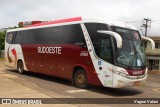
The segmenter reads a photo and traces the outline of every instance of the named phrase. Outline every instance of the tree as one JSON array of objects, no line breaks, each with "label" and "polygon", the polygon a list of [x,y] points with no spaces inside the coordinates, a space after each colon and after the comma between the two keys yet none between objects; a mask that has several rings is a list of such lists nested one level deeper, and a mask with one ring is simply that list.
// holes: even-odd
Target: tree
[{"label": "tree", "polygon": [[2,32],[0,32],[0,57],[1,55],[2,50],[4,50],[5,39],[6,31]]}]

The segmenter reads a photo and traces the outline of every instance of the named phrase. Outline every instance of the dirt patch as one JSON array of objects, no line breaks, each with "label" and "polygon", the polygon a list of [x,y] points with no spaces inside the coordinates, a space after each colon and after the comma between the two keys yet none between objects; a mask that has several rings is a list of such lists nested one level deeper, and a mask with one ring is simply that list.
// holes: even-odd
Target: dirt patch
[{"label": "dirt patch", "polygon": [[4,58],[0,58],[0,61],[4,61]]},{"label": "dirt patch", "polygon": [[151,74],[159,74],[160,76],[160,71],[158,70],[149,70],[148,73]]}]

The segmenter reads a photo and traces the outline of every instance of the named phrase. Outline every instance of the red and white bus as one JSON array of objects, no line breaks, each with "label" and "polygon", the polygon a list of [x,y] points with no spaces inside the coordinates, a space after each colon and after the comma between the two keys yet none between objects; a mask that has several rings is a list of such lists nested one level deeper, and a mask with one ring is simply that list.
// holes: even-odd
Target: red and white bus
[{"label": "red and white bus", "polygon": [[114,88],[130,86],[139,85],[139,86],[144,85],[147,77],[147,73],[146,60],[144,46],[142,40],[144,39],[150,41],[153,49],[155,44],[151,39],[140,35],[137,29],[130,25],[110,22],[105,20],[91,19],[87,19],[80,17],[58,20],[36,24],[21,28],[13,29],[7,31],[5,45],[5,64],[10,67],[17,68],[19,73],[23,73],[25,71],[29,71],[49,75],[67,79],[72,81],[74,85],[80,88],[86,88],[88,84],[92,84],[107,87],[114,87]]}]

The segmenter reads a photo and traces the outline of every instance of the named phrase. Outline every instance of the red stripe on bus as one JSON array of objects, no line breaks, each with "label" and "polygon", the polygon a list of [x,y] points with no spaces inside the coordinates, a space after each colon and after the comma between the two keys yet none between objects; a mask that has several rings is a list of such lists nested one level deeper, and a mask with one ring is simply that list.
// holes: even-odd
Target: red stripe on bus
[{"label": "red stripe on bus", "polygon": [[41,23],[28,26],[27,26],[24,28],[33,27],[40,26],[54,24],[63,23],[68,22],[81,21],[83,19],[80,17],[73,17],[75,18],[62,19],[48,22],[45,22]]}]

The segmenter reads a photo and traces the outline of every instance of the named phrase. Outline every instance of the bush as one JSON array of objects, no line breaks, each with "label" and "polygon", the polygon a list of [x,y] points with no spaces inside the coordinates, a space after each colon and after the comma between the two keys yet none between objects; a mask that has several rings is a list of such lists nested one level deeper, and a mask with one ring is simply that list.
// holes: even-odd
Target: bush
[{"label": "bush", "polygon": [[1,58],[2,50],[4,50],[4,46],[5,40],[6,31],[2,32],[0,32],[0,56]]}]

